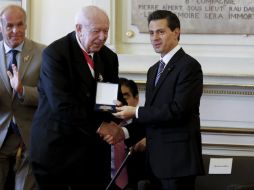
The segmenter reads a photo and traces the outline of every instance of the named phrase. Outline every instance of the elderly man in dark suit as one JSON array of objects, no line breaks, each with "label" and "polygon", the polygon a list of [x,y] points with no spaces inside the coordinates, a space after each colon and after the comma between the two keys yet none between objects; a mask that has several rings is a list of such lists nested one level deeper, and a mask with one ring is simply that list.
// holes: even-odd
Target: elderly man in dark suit
[{"label": "elderly man in dark suit", "polygon": [[126,135],[118,126],[113,130],[120,132],[110,133],[109,128],[103,128],[100,132],[104,139],[110,143],[114,143],[120,139],[130,136],[126,141],[127,144],[132,144],[133,139],[138,135],[137,130],[142,129],[141,125],[146,129],[147,145],[147,154],[148,164],[150,172],[149,176],[151,184],[153,190],[195,190],[195,177],[203,173],[199,111],[200,100],[202,93],[203,79],[201,67],[197,60],[185,53],[178,43],[180,36],[180,22],[178,18],[174,13],[164,10],[157,10],[149,15],[148,19],[150,39],[156,53],[160,53],[160,60],[156,63],[148,70],[146,88],[146,101],[144,107],[138,107],[122,106],[118,108],[118,113],[114,114],[123,119],[135,118],[131,126],[126,126],[129,134]]},{"label": "elderly man in dark suit", "polygon": [[114,83],[118,83],[118,57],[114,52],[104,45],[108,36],[109,26],[109,20],[107,14],[102,10],[95,6],[88,6],[83,8],[77,13],[75,21],[76,30],[57,40],[48,46],[43,53],[43,60],[40,77],[39,88],[39,105],[33,121],[31,141],[31,159],[34,173],[40,190],[54,190],[59,189],[64,190],[89,189],[104,190],[110,179],[110,146],[100,138],[96,132],[102,123],[102,121],[110,121],[114,117],[108,112],[97,112],[94,110],[96,93],[96,82],[100,81]]}]

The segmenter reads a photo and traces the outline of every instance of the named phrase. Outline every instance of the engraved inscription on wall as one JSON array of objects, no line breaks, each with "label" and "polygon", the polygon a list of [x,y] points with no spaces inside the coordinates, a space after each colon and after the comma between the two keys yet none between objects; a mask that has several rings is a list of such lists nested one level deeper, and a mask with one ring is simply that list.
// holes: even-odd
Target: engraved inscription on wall
[{"label": "engraved inscription on wall", "polygon": [[165,10],[169,10],[175,13],[179,18],[181,22],[181,29],[182,33],[193,34],[254,34],[254,0],[131,0],[131,13],[132,15],[131,24],[137,26],[140,32],[144,33],[148,32],[147,23],[147,18],[149,14],[155,10],[161,9]]}]

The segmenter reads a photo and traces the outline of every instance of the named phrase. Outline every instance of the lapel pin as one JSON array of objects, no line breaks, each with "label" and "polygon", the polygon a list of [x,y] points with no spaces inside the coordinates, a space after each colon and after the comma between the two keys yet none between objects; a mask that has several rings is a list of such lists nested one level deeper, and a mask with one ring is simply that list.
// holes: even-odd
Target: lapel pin
[{"label": "lapel pin", "polygon": [[30,56],[28,55],[24,57],[24,61],[27,62],[30,58]]},{"label": "lapel pin", "polygon": [[103,77],[100,73],[99,75],[98,77],[98,81],[101,81],[99,82],[103,81]]}]

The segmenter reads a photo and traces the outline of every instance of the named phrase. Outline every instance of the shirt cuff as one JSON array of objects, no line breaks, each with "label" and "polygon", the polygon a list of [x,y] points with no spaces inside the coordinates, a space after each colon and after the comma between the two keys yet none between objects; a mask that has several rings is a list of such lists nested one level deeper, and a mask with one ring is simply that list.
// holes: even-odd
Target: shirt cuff
[{"label": "shirt cuff", "polygon": [[139,106],[136,107],[135,117],[138,118],[138,114]]},{"label": "shirt cuff", "polygon": [[126,127],[122,127],[123,133],[124,131],[125,139],[128,139],[130,137],[129,134],[129,133]]}]

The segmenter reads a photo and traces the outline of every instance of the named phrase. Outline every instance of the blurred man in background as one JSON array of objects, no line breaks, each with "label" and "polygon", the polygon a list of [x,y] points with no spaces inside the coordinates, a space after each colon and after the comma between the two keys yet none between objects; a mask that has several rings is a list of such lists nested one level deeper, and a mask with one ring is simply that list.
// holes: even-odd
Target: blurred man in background
[{"label": "blurred man in background", "polygon": [[19,190],[35,190],[35,181],[31,171],[31,167],[28,160],[30,130],[32,123],[32,119],[36,109],[38,101],[37,83],[38,83],[41,64],[41,56],[44,46],[30,40],[25,37],[25,33],[27,28],[26,21],[26,13],[20,6],[14,5],[9,5],[2,10],[0,14],[0,28],[3,39],[0,43],[0,190],[12,189]]},{"label": "blurred man in background", "polygon": [[[128,182],[127,190],[138,190],[138,181],[147,179],[145,165],[145,156],[146,142],[146,138],[144,138],[141,140],[136,144],[132,146],[132,153],[127,162]],[[139,102],[139,93],[137,84],[132,80],[130,80],[126,78],[119,78],[119,83],[121,87],[121,91],[123,95],[124,98],[129,106],[138,106]]]}]

